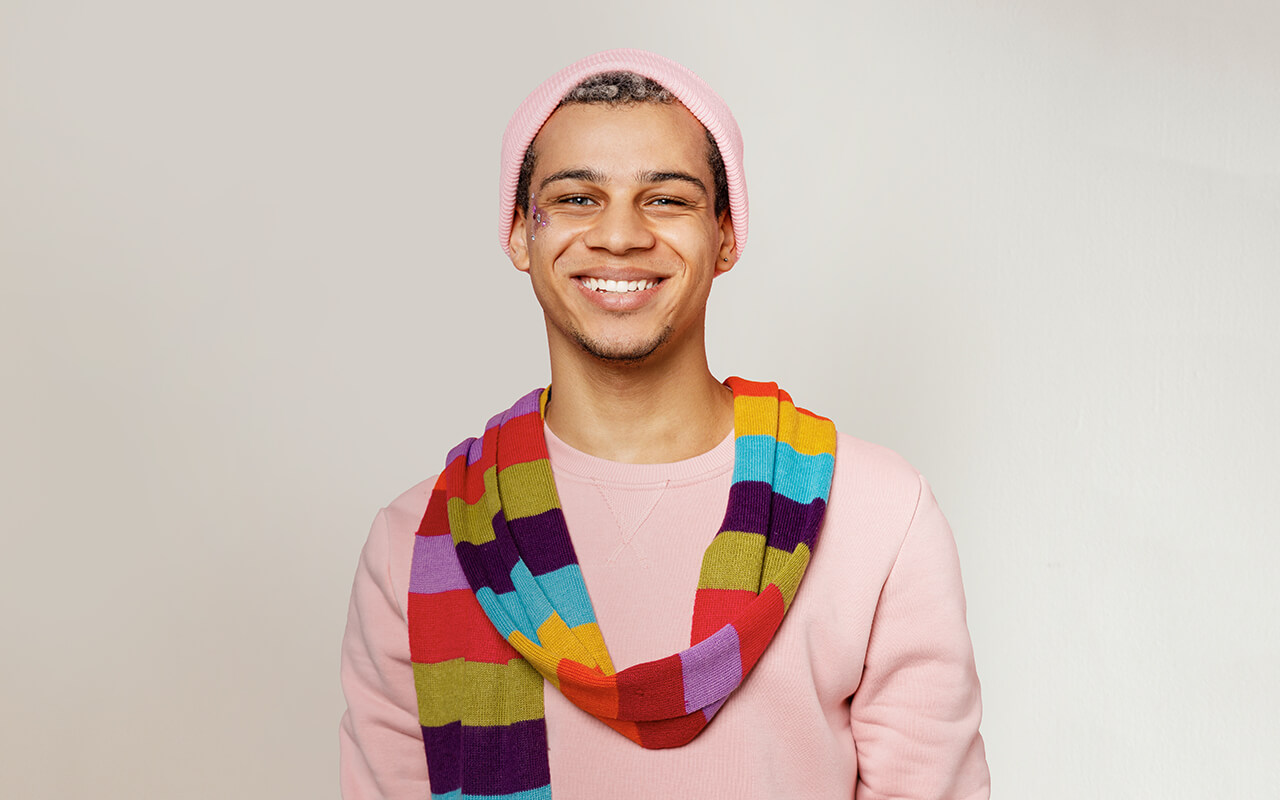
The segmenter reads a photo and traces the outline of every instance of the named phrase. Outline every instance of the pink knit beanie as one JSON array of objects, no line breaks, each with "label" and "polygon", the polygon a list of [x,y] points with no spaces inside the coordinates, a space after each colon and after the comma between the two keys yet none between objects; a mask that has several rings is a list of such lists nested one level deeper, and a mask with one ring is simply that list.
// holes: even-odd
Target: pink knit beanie
[{"label": "pink knit beanie", "polygon": [[670,91],[705,127],[716,140],[724,162],[728,187],[730,213],[735,237],[735,251],[740,257],[747,238],[748,206],[743,164],[743,144],[740,130],[727,105],[702,79],[682,65],[653,53],[632,49],[615,49],[591,55],[563,69],[535,89],[522,103],[511,118],[503,137],[501,161],[499,227],[500,246],[509,254],[509,237],[514,215],[514,206],[519,176],[525,153],[542,126],[554,111],[567,92],[587,77],[609,71],[630,71],[654,80]]}]

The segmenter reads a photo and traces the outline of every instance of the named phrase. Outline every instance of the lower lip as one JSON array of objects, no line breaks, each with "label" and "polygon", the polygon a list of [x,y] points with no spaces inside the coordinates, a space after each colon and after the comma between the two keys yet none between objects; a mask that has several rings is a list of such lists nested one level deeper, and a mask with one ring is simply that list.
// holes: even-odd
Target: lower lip
[{"label": "lower lip", "polygon": [[654,286],[647,289],[627,292],[613,292],[599,291],[588,288],[582,280],[575,280],[578,289],[593,304],[603,309],[611,311],[632,311],[640,308],[647,304],[662,287],[666,281],[660,281]]}]

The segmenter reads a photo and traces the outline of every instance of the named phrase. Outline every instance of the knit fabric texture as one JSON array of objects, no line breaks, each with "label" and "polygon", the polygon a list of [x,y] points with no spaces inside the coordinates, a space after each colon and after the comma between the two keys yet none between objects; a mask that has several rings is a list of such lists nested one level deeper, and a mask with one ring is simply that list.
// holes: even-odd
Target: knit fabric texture
[{"label": "knit fabric texture", "polygon": [[796,594],[822,523],[834,468],[835,429],[831,421],[801,409],[776,384],[728,379],[734,398],[734,474],[723,524],[705,552],[695,599],[689,649],[616,672],[598,627],[556,494],[543,431],[546,392],[538,389],[490,420],[481,439],[467,439],[450,452],[417,532],[410,575],[408,628],[421,726],[433,798],[501,797],[522,799],[551,797],[543,698],[544,678],[576,705],[644,748],[678,747],[692,740],[707,724],[760,658]]},{"label": "knit fabric texture", "polygon": [[509,121],[502,140],[499,203],[499,244],[508,255],[518,180],[525,153],[541,128],[571,88],[590,76],[612,71],[630,71],[658,82],[674,95],[703,125],[717,142],[725,167],[736,252],[740,257],[746,243],[748,228],[748,204],[743,162],[743,139],[739,128],[728,106],[708,84],[686,67],[654,53],[632,49],[618,49],[596,53],[568,66],[537,87],[519,106]]}]

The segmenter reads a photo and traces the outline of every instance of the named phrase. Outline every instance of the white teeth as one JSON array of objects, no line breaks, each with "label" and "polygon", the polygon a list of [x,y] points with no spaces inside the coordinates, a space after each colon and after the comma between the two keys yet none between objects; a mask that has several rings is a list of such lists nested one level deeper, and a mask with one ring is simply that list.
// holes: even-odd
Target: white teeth
[{"label": "white teeth", "polygon": [[647,290],[656,285],[658,281],[654,280],[625,281],[607,280],[590,277],[586,277],[582,279],[587,288],[596,291],[616,293],[623,293]]}]

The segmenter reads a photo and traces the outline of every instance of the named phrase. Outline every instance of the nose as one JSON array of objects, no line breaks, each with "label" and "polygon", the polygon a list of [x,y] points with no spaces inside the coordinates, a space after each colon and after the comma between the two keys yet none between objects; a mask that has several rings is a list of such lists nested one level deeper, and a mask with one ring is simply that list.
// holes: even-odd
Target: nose
[{"label": "nose", "polygon": [[653,246],[655,239],[642,212],[632,204],[615,202],[608,204],[596,218],[582,240],[588,247],[604,249],[612,254],[619,255],[635,250],[642,250]]}]

